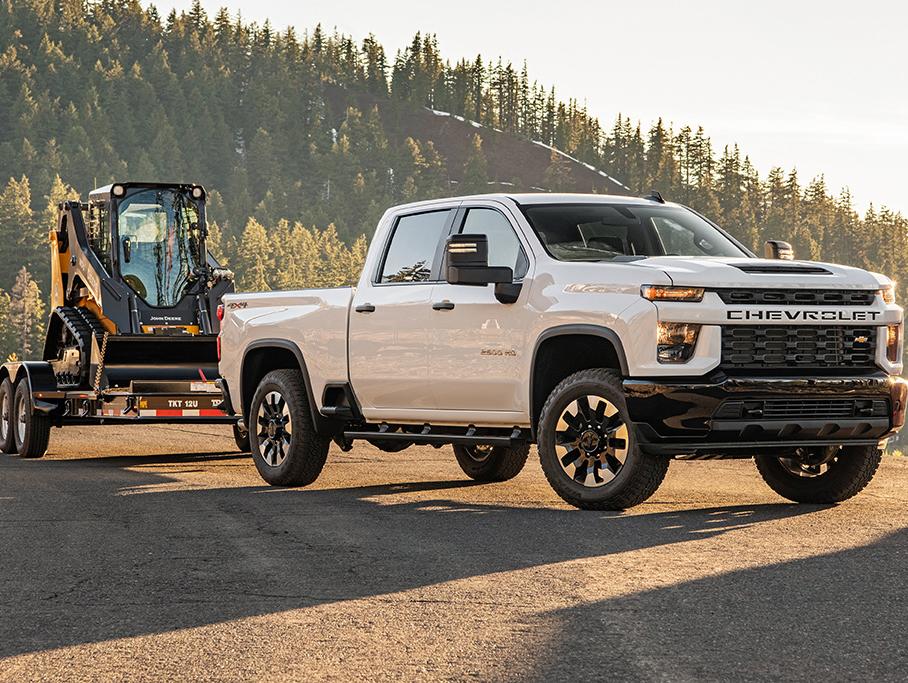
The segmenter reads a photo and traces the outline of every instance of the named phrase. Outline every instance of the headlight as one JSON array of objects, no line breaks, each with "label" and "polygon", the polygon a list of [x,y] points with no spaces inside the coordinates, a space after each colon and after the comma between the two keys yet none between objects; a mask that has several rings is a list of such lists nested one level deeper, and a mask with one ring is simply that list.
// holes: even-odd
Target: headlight
[{"label": "headlight", "polygon": [[693,355],[701,326],[699,324],[664,322],[658,322],[657,358],[660,363],[683,363],[688,361]]},{"label": "headlight", "polygon": [[883,301],[887,304],[895,304],[895,294],[894,285],[887,285],[880,289],[879,291]]},{"label": "headlight", "polygon": [[887,326],[887,359],[889,362],[896,363],[900,360],[899,353],[901,343],[902,329],[902,325],[897,324]]},{"label": "headlight", "polygon": [[641,287],[641,295],[645,298],[651,301],[677,301],[698,302],[702,301],[704,294],[704,288],[672,286],[663,286],[645,285]]},{"label": "headlight", "polygon": [[120,184],[114,184],[111,189],[111,194],[115,197],[122,197],[125,195],[126,187]]}]

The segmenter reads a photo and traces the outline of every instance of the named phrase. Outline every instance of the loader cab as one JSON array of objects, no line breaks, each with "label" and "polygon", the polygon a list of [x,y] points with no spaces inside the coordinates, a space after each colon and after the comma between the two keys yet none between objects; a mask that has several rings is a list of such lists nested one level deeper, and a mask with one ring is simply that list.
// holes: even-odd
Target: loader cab
[{"label": "loader cab", "polygon": [[212,333],[212,323],[205,300],[229,290],[221,284],[213,284],[212,278],[221,266],[206,251],[206,192],[201,186],[188,184],[115,183],[92,191],[89,195],[85,225],[88,245],[105,271],[102,277],[113,287],[127,290],[129,321],[116,321],[118,329],[128,329],[134,334],[187,333]]}]

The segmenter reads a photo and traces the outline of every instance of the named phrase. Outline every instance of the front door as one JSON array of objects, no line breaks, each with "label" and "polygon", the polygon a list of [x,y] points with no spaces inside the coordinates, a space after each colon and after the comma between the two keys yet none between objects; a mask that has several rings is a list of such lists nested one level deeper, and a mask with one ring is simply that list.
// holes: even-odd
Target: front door
[{"label": "front door", "polygon": [[514,304],[502,304],[495,297],[493,285],[481,286],[450,285],[443,281],[435,285],[432,295],[433,306],[431,329],[433,334],[432,355],[428,369],[430,382],[435,388],[434,402],[437,410],[460,414],[457,421],[469,420],[470,412],[496,413],[503,424],[515,424],[516,414],[527,410],[528,392],[522,368],[526,365],[527,333],[533,318],[527,300],[529,277],[528,249],[523,245],[511,220],[501,208],[488,204],[467,207],[454,231],[488,236],[490,266],[508,266],[514,271],[515,281],[525,283],[519,298]]},{"label": "front door", "polygon": [[399,215],[390,233],[378,271],[357,289],[352,305],[349,334],[349,361],[351,381],[365,417],[371,420],[401,421],[414,419],[415,411],[432,409],[433,394],[428,378],[432,317],[431,296],[440,271],[440,259],[455,209]]}]

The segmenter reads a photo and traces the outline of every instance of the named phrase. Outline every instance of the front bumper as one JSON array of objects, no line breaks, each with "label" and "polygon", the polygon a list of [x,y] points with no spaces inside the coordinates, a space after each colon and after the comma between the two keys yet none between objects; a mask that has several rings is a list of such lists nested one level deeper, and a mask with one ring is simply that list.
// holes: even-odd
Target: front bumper
[{"label": "front bumper", "polygon": [[627,379],[624,383],[628,409],[638,442],[645,452],[679,456],[705,456],[713,454],[744,457],[757,453],[811,446],[876,444],[899,430],[904,423],[907,386],[904,380],[880,372],[857,377],[732,377],[718,371],[709,377],[686,380]]}]

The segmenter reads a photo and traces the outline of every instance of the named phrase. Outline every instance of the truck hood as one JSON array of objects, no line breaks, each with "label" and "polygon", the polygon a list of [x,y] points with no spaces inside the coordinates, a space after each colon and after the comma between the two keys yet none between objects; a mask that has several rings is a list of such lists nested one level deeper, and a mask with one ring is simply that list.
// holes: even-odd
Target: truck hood
[{"label": "truck hood", "polygon": [[675,285],[714,288],[776,287],[814,289],[876,289],[891,282],[884,276],[849,266],[806,261],[788,261],[748,258],[699,258],[663,256],[648,258],[633,262],[636,266],[655,269],[664,272]]}]

